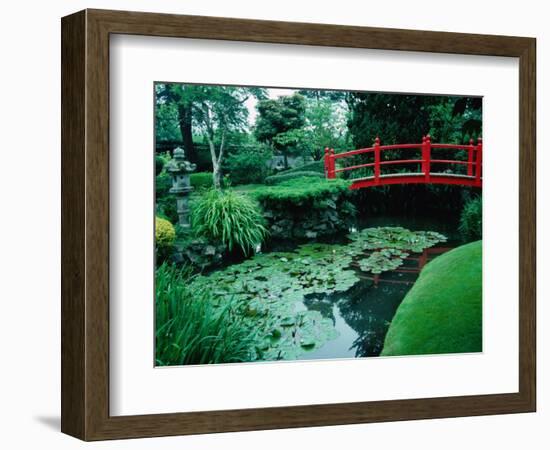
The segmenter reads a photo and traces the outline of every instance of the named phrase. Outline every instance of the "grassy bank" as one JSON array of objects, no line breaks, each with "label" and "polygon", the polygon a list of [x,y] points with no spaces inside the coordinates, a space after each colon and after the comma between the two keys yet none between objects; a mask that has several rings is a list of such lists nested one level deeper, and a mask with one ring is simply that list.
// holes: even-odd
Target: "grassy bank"
[{"label": "grassy bank", "polygon": [[382,356],[474,352],[482,351],[482,241],[477,241],[457,248],[439,257],[425,267],[417,281],[398,309],[386,336]]}]

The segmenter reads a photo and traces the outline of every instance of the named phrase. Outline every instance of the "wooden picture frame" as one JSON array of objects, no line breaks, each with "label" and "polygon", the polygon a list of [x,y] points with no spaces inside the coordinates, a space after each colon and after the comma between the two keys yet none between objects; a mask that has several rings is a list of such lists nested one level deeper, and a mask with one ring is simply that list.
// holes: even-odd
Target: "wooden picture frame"
[{"label": "wooden picture frame", "polygon": [[[525,412],[535,411],[536,400],[535,263],[536,226],[535,193],[535,109],[536,40],[532,38],[281,22],[99,10],[87,10],[62,18],[62,409],[61,428],[64,433],[86,440],[129,438],[390,421]],[[514,393],[281,407],[253,409],[126,416],[109,416],[109,38],[110,34],[121,34],[358,48],[513,57],[519,58],[519,147],[520,151],[519,232],[519,391]]]}]

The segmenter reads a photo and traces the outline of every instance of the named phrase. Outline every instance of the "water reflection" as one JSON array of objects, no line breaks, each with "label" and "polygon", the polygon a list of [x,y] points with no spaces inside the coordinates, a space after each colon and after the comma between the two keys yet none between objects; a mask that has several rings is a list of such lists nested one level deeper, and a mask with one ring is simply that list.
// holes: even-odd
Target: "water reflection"
[{"label": "water reflection", "polygon": [[330,358],[378,356],[382,350],[384,341],[388,328],[399,305],[413,284],[424,265],[435,257],[455,247],[446,242],[445,246],[435,247],[425,250],[420,254],[411,254],[398,269],[378,275],[369,276],[357,269],[357,274],[360,279],[353,287],[344,293],[328,295],[320,294],[314,294],[306,296],[303,301],[305,308],[318,311],[325,317],[330,318],[339,333],[339,337],[326,343],[323,347],[304,354],[302,359],[325,359]]}]

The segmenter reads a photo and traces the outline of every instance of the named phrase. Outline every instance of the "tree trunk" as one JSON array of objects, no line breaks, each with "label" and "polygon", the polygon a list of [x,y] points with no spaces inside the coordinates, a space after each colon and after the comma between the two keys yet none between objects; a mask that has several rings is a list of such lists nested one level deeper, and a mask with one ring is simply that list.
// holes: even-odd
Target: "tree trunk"
[{"label": "tree trunk", "polygon": [[[209,145],[213,170],[213,184],[214,188],[220,190],[221,188],[221,160],[223,147],[221,148],[220,153],[216,156],[215,143],[214,145],[213,135],[207,132],[207,137]],[[222,139],[222,146],[223,144],[223,137]]]},{"label": "tree trunk", "polygon": [[220,167],[218,163],[217,162],[214,166],[213,171],[213,184],[215,188],[215,189],[220,190],[221,188],[221,172]]},{"label": "tree trunk", "polygon": [[198,156],[193,143],[192,128],[192,104],[180,104],[178,108],[179,124],[180,130],[182,137],[183,147],[187,158],[190,162],[194,163],[198,163]]}]

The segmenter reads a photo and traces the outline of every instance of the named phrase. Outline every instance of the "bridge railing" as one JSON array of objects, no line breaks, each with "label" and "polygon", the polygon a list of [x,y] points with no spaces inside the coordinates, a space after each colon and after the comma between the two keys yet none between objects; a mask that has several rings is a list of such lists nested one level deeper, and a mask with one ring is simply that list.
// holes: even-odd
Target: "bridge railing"
[{"label": "bridge railing", "polygon": [[[366,148],[337,153],[331,148],[325,148],[325,156],[324,161],[326,177],[330,179],[336,178],[337,173],[372,167],[374,183],[379,183],[382,175],[382,168],[391,165],[402,165],[419,164],[421,168],[421,173],[424,177],[426,182],[430,181],[433,164],[466,165],[466,176],[474,178],[476,183],[481,185],[482,167],[482,138],[478,138],[477,145],[471,138],[469,144],[462,145],[452,144],[432,143],[430,135],[423,136],[422,143],[416,144],[406,144],[380,145],[380,139],[376,137],[373,147]],[[400,159],[384,160],[380,157],[383,151],[409,149],[422,151],[420,159]],[[462,150],[467,152],[467,160],[447,159],[432,158],[432,149]],[[373,162],[364,163],[348,166],[336,167],[336,160],[369,154],[373,154]]]}]

